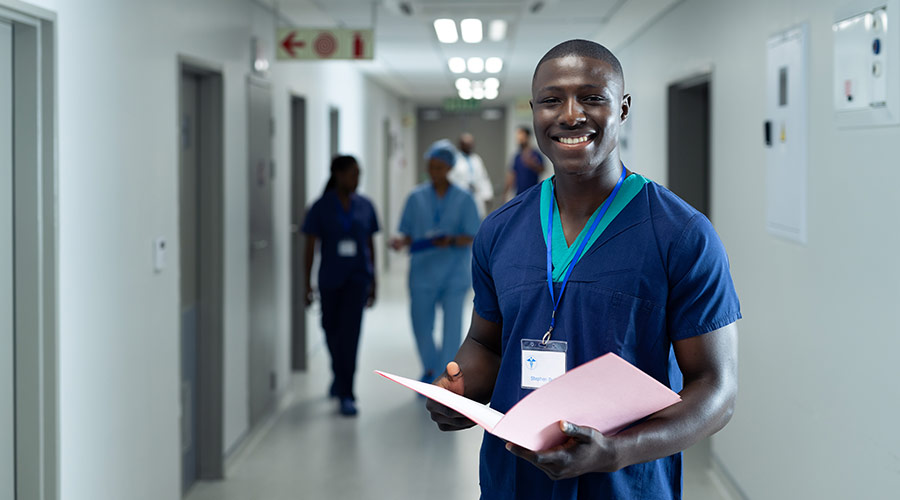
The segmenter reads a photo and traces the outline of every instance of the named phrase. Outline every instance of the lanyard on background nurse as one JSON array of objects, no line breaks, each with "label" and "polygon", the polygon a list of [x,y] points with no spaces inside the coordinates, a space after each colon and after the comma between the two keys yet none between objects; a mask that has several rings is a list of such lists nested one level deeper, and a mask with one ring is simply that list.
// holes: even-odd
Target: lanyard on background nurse
[{"label": "lanyard on background nurse", "polygon": [[612,202],[616,196],[626,176],[626,170],[623,163],[621,174],[613,190],[601,206],[592,224],[568,266],[561,284],[559,296],[555,296],[553,283],[552,246],[553,213],[555,203],[553,182],[550,186],[550,198],[547,228],[547,277],[551,300],[553,306],[549,328],[541,340],[525,339],[521,340],[522,362],[522,389],[536,389],[565,373],[566,363],[567,341],[551,341],[552,332],[555,326],[555,315],[571,273]]},{"label": "lanyard on background nurse", "polygon": [[337,196],[335,200],[339,220],[344,231],[344,234],[338,242],[337,250],[339,257],[355,257],[357,254],[357,244],[351,232],[353,221],[353,216],[352,199],[351,197],[350,209],[346,212]]}]

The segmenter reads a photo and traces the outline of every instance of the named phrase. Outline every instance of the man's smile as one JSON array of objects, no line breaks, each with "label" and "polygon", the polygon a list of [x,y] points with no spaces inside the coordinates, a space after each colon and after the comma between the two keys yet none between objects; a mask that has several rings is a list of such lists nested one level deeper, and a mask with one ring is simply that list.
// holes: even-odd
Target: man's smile
[{"label": "man's smile", "polygon": [[569,146],[581,146],[586,144],[594,138],[597,134],[587,134],[579,136],[569,137],[554,136],[553,140],[559,143]]}]

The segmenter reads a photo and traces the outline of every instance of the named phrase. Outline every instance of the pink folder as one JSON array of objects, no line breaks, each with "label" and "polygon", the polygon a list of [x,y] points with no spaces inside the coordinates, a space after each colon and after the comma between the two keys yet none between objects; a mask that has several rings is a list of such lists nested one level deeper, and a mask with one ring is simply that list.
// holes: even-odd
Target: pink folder
[{"label": "pink folder", "polygon": [[559,420],[565,420],[580,426],[592,427],[605,435],[612,435],[638,420],[680,401],[680,396],[648,375],[613,353],[609,353],[571,370],[528,395],[511,408],[505,415],[487,406],[434,385],[375,370],[381,375],[461,413],[495,436],[534,451],[542,450],[564,443],[566,438],[559,428]]}]

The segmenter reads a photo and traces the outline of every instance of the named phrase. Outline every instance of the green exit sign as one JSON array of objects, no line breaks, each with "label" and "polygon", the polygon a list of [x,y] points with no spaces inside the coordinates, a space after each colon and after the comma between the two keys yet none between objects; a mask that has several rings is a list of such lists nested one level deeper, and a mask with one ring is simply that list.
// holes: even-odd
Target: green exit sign
[{"label": "green exit sign", "polygon": [[463,112],[481,109],[481,100],[472,99],[448,98],[443,101],[443,109],[447,112]]}]

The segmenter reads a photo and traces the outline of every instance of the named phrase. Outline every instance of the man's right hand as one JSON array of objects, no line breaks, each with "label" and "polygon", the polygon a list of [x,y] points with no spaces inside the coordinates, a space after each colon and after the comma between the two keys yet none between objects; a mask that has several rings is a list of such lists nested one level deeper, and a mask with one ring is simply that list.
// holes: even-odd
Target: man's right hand
[{"label": "man's right hand", "polygon": [[[426,401],[426,408],[431,414],[432,420],[436,422],[440,430],[445,431],[455,431],[470,428],[476,424],[466,417],[452,409],[430,399]],[[451,361],[447,366],[446,373],[436,380],[433,384],[463,396],[465,387],[463,375],[459,366],[455,361]]]}]

